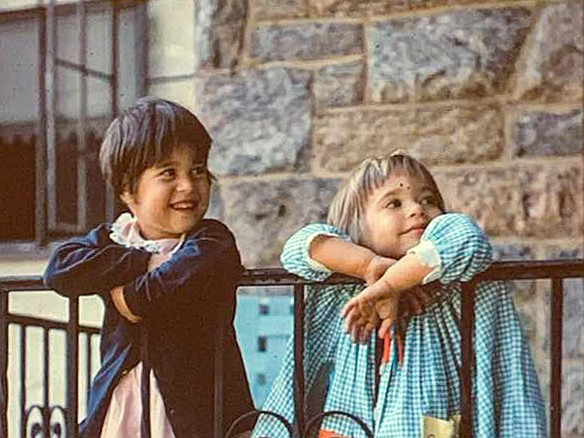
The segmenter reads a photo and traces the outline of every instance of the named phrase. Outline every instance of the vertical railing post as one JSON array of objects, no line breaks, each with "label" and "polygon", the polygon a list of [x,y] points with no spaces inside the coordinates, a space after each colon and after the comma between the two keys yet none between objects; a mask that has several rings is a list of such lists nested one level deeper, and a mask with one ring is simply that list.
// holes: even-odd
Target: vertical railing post
[{"label": "vertical railing post", "polygon": [[296,424],[296,433],[298,437],[302,437],[305,429],[305,399],[304,366],[304,286],[301,284],[295,284],[294,287],[294,396]]},{"label": "vertical railing post", "polygon": [[550,400],[550,436],[553,438],[561,438],[561,419],[562,399],[561,395],[562,385],[562,352],[563,318],[563,286],[561,278],[552,278],[551,311],[551,377]]},{"label": "vertical railing post", "polygon": [[8,396],[8,381],[7,377],[8,365],[8,291],[0,287],[0,436],[4,437],[8,436],[7,412]]},{"label": "vertical railing post", "polygon": [[50,389],[49,385],[50,363],[50,351],[49,328],[43,328],[43,334],[42,338],[43,346],[43,402],[41,410],[42,418],[42,426],[43,436],[48,437],[51,435],[50,428],[50,411],[51,413],[49,394]]},{"label": "vertical railing post", "polygon": [[469,282],[467,283],[462,283],[461,304],[461,344],[462,362],[460,375],[461,379],[461,413],[460,438],[472,438],[473,434],[473,416],[472,381],[474,366],[473,337],[474,315],[475,287],[475,282]]},{"label": "vertical railing post", "polygon": [[69,298],[69,318],[67,326],[67,390],[66,429],[68,438],[76,438],[78,435],[78,373],[79,341],[79,298]]}]

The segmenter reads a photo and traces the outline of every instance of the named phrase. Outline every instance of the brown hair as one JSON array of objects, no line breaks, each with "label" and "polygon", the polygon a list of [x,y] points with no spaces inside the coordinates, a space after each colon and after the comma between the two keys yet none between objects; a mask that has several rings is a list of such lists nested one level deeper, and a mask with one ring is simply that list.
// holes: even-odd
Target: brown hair
[{"label": "brown hair", "polygon": [[208,154],[212,141],[207,131],[195,115],[179,104],[166,100],[150,97],[143,97],[127,109],[110,124],[104,136],[99,155],[100,165],[103,176],[111,185],[117,197],[127,189],[130,193],[135,193],[140,176],[147,169],[170,155],[176,147],[185,146],[195,150],[197,161],[206,166]]},{"label": "brown hair", "polygon": [[403,173],[409,177],[417,177],[425,181],[429,188],[436,197],[440,211],[445,212],[444,200],[433,177],[425,166],[412,157],[401,152],[397,152],[380,158],[369,158],[365,160],[352,172],[336,194],[329,208],[327,222],[350,235],[353,242],[362,244],[362,221],[368,196],[376,189],[380,187],[391,175]]}]

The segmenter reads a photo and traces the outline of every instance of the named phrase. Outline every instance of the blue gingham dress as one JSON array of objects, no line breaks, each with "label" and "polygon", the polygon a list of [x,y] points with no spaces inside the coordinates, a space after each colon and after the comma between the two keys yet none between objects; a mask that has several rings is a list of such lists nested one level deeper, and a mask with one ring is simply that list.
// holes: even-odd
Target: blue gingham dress
[{"label": "blue gingham dress", "polygon": [[[339,315],[344,304],[363,289],[364,285],[341,285],[308,287],[305,296],[305,367],[307,403],[311,415],[322,411],[339,410],[351,413],[362,419],[378,438],[417,438],[422,436],[421,423],[423,415],[447,420],[460,412],[460,391],[459,370],[461,359],[459,322],[461,311],[460,282],[468,281],[476,274],[487,269],[491,261],[492,250],[487,237],[474,221],[462,214],[443,214],[434,219],[426,229],[418,246],[410,250],[418,253],[423,260],[436,267],[425,283],[438,279],[430,286],[435,300],[425,308],[421,315],[412,316],[407,324],[402,365],[398,363],[394,341],[389,362],[380,378],[379,395],[376,403],[374,391],[375,373],[375,336],[365,345],[354,344],[343,329],[343,322]],[[521,327],[508,285],[504,282],[484,282],[477,287],[475,302],[475,372],[473,380],[474,412],[474,437],[538,438],[547,436],[544,403],[529,347]],[[323,280],[332,274],[309,258],[308,247],[313,238],[320,234],[339,236],[348,240],[348,236],[331,226],[323,224],[311,224],[298,231],[286,243],[281,259],[286,269],[309,280]],[[277,412],[294,423],[293,380],[293,346],[292,338],[282,368],[262,409]],[[366,434],[355,422],[339,417],[326,418],[321,427],[347,437],[366,438]],[[275,419],[261,415],[252,437],[287,438],[287,432]],[[327,389],[322,391],[323,381]]]}]

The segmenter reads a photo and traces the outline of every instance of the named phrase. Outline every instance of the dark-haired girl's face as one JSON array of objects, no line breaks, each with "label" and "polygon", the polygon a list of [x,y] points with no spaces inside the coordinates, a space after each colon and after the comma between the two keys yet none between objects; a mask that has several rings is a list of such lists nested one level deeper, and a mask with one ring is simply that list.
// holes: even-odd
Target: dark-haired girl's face
[{"label": "dark-haired girl's face", "polygon": [[183,146],[174,149],[168,158],[148,168],[140,175],[135,193],[125,192],[120,196],[136,217],[143,236],[148,239],[177,238],[194,228],[200,221],[206,212],[209,204],[210,190],[210,183],[206,167],[196,155],[193,149]]},{"label": "dark-haired girl's face", "polygon": [[423,179],[405,175],[397,174],[388,178],[383,185],[376,189],[370,194],[366,203],[363,221],[363,243],[379,255],[399,259],[411,248],[418,244],[427,225],[435,217],[443,213],[439,206],[439,200]]}]

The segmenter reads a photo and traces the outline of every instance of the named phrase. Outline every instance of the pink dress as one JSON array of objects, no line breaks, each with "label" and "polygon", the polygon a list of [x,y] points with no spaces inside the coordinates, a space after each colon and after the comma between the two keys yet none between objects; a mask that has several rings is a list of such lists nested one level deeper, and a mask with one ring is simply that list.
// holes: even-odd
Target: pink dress
[{"label": "pink dress", "polygon": [[[114,390],[106,414],[101,433],[101,438],[123,438],[140,436],[142,412],[141,389],[142,361],[123,376]],[[166,239],[151,241],[143,239],[140,235],[138,225],[134,217],[128,213],[123,213],[112,226],[110,237],[113,241],[124,246],[144,248],[153,254],[150,260],[148,271],[154,269],[165,261],[171,258],[173,253],[180,248],[184,240],[184,236],[180,239]],[[153,438],[174,438],[174,434],[166,413],[164,404],[154,372],[150,371],[150,413],[151,433]]]}]

